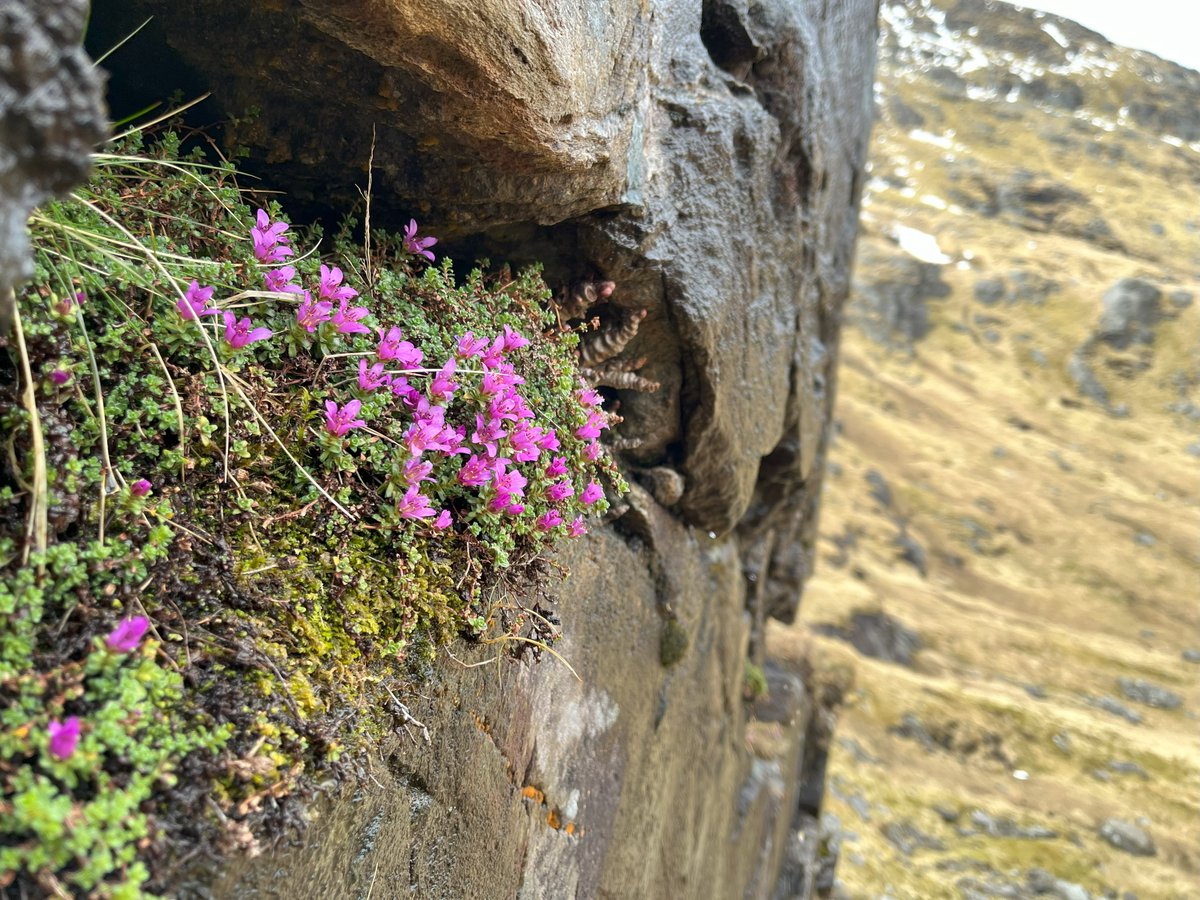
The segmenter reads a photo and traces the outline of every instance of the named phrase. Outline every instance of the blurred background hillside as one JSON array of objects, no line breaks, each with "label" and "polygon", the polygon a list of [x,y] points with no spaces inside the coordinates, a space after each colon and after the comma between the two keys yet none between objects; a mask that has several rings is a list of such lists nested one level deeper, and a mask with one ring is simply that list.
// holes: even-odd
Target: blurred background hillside
[{"label": "blurred background hillside", "polygon": [[985,0],[910,2],[882,7],[876,122],[852,299],[842,346],[835,430],[816,567],[796,626],[773,629],[770,652],[799,659],[814,649],[826,676],[848,687],[829,769],[825,833],[840,850],[837,895],[857,897],[1196,897],[1200,889],[1200,307],[1200,75],[1142,52],[1123,49],[1070,21]]}]

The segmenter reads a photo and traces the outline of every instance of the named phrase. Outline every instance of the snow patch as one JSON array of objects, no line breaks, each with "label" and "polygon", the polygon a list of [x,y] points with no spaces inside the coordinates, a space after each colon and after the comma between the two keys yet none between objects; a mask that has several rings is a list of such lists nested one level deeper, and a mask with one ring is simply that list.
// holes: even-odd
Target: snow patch
[{"label": "snow patch", "polygon": [[894,225],[891,233],[903,251],[923,262],[939,265],[943,265],[953,262],[953,259],[942,252],[936,237],[911,227],[900,225]]}]

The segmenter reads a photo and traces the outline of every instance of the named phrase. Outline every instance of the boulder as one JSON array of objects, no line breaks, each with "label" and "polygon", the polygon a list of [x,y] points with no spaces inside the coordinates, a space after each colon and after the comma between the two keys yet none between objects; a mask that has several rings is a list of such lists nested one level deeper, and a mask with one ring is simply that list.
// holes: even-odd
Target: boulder
[{"label": "boulder", "polygon": [[1114,847],[1127,853],[1137,856],[1155,856],[1157,852],[1154,841],[1144,829],[1133,823],[1121,819],[1111,818],[1104,821],[1098,829],[1099,836],[1105,841]]},{"label": "boulder", "polygon": [[107,134],[107,113],[102,99],[103,79],[80,45],[89,7],[85,0],[59,0],[53,3],[30,3],[19,0],[0,0],[0,337],[8,335],[12,311],[8,299],[9,291],[33,274],[25,226],[32,208],[52,196],[64,193],[85,178],[90,169],[90,152]]},{"label": "boulder", "polygon": [[[809,839],[824,779],[823,740],[813,743],[816,704],[801,705],[766,760],[751,757],[740,688],[752,633],[746,619],[793,618],[812,558],[842,305],[847,294],[871,115],[876,3],[722,0],[665,2],[334,0],[179,3],[168,0],[97,0],[92,20],[119,32],[154,14],[152,29],[173,52],[167,62],[133,51],[113,57],[121,81],[173,87],[181,70],[214,94],[209,116],[229,121],[224,140],[249,152],[242,164],[288,194],[289,206],[331,211],[354,203],[373,152],[372,224],[395,227],[414,216],[435,230],[447,255],[541,262],[554,286],[597,275],[615,282],[614,308],[649,312],[628,352],[661,390],[621,393],[623,454],[642,469],[673,468],[671,511],[635,485],[628,513],[567,560],[575,576],[554,589],[567,637],[559,648],[582,680],[547,659],[533,671],[439,667],[411,714],[428,726],[433,748],[401,738],[385,748],[374,786],[332,802],[298,845],[223,871],[218,896],[247,896],[259,890],[340,897],[348,884],[365,893],[443,898],[518,896],[772,896],[782,870],[790,883],[812,883],[814,842]],[[683,637],[668,669],[659,660],[666,628]]]},{"label": "boulder", "polygon": [[1116,349],[1124,349],[1134,342],[1149,344],[1153,342],[1154,328],[1161,319],[1161,291],[1157,286],[1138,278],[1123,278],[1113,285],[1102,298],[1103,309],[1096,336]]}]

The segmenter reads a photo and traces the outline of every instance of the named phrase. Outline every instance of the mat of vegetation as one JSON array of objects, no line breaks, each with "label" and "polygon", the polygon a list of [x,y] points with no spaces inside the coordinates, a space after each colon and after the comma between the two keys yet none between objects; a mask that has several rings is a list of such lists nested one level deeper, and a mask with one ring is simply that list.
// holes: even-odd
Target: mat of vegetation
[{"label": "mat of vegetation", "polygon": [[259,838],[299,819],[315,785],[395,727],[405,692],[440,644],[459,637],[542,653],[557,637],[557,620],[538,584],[553,569],[553,545],[586,532],[585,517],[606,510],[605,491],[624,487],[597,439],[609,422],[596,394],[579,383],[573,334],[558,328],[539,272],[474,271],[460,278],[413,221],[401,234],[365,233],[352,218],[334,235],[288,226],[276,202],[250,202],[231,168],[181,154],[179,139],[169,133],[150,144],[137,134],[96,158],[95,178],[71,198],[39,209],[29,223],[37,255],[36,279],[17,298],[16,330],[5,338],[0,373],[0,888],[34,895],[135,897],[166,884],[181,847],[255,851]]}]

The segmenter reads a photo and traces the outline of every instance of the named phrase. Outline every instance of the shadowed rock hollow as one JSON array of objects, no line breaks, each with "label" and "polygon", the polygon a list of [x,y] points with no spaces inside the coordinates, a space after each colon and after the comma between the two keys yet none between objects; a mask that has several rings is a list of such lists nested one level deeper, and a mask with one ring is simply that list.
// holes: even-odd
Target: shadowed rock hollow
[{"label": "shadowed rock hollow", "polygon": [[359,793],[336,804],[301,838],[306,851],[283,850],[226,873],[215,893],[225,896],[277,896],[300,890],[316,896],[528,897],[786,897],[807,895],[815,875],[812,819],[820,800],[824,722],[795,676],[766,667],[775,695],[793,698],[758,710],[741,699],[747,654],[764,663],[758,634],[765,616],[792,619],[809,569],[834,378],[837,338],[847,285],[870,118],[876,2],[609,0],[605,2],[342,0],[96,4],[94,22],[117,33],[151,13],[155,23],[141,40],[162,42],[178,56],[128,50],[113,62],[125,78],[174,86],[185,63],[230,120],[225,139],[250,149],[250,165],[296,201],[335,207],[353,202],[374,143],[374,222],[394,225],[412,214],[450,243],[512,261],[544,259],[551,282],[598,275],[617,282],[612,305],[649,313],[627,354],[648,359],[640,374],[663,385],[656,393],[619,392],[631,475],[663,466],[681,473],[685,491],[669,510],[635,486],[630,513],[565,560],[574,574],[557,592],[566,636],[559,647],[583,680],[550,661],[531,669],[440,666],[410,712],[430,728],[431,745],[398,740]]}]

